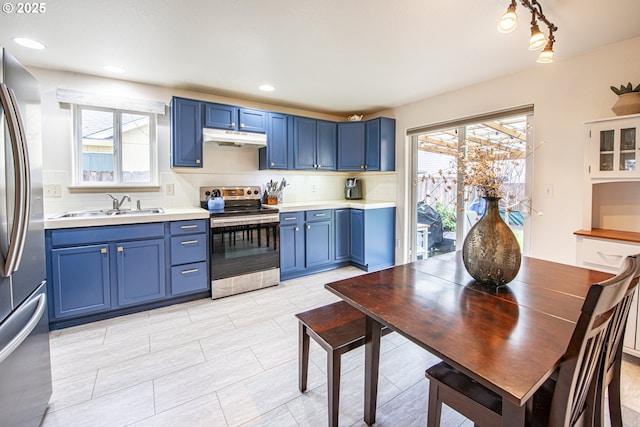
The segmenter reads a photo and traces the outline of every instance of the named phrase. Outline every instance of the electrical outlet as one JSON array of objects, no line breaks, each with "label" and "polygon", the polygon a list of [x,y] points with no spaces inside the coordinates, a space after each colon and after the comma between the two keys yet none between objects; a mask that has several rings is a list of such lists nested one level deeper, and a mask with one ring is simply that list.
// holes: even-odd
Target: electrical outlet
[{"label": "electrical outlet", "polygon": [[55,198],[60,198],[61,196],[61,185],[51,184],[53,185],[44,185],[43,189],[44,191],[44,197]]},{"label": "electrical outlet", "polygon": [[317,186],[316,184],[312,184],[311,187],[311,191],[313,192],[317,192]]},{"label": "electrical outlet", "polygon": [[169,196],[173,196],[174,194],[174,184],[166,184],[165,190],[165,194]]}]

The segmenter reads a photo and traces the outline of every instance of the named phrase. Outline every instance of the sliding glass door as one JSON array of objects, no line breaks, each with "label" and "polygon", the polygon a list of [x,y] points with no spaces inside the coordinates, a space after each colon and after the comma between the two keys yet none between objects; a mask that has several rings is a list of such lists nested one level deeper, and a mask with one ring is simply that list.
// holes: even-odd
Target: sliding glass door
[{"label": "sliding glass door", "polygon": [[464,171],[474,152],[489,151],[500,160],[507,175],[501,188],[504,194],[500,202],[501,214],[514,232],[523,250],[523,255],[529,251],[527,235],[531,188],[532,156],[531,157],[532,114],[520,114],[489,118],[432,129],[412,135],[414,160],[414,198],[416,209],[414,228],[415,241],[412,249],[412,259],[422,259],[460,249],[467,232],[484,213],[484,200],[473,190],[464,186]]}]

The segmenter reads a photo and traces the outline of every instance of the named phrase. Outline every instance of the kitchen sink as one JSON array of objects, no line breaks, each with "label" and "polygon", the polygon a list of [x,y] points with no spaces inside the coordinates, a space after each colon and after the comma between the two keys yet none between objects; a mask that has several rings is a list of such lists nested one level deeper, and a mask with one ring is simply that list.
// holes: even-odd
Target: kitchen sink
[{"label": "kitchen sink", "polygon": [[119,216],[124,215],[128,216],[133,215],[144,215],[161,214],[165,212],[162,208],[146,208],[148,209],[132,210],[121,210],[111,209],[93,210],[73,211],[60,214],[51,217],[51,219],[68,218],[83,218],[100,217]]}]

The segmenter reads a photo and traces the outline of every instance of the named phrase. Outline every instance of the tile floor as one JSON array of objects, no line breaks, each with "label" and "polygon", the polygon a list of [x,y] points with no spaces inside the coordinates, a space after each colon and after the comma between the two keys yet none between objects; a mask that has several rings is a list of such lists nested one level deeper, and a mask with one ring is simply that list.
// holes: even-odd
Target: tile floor
[{"label": "tile floor", "polygon": [[[323,288],[324,283],[360,274],[360,270],[349,267],[308,277],[287,281],[276,287],[213,301],[205,299],[51,332],[50,336],[54,392],[42,427],[104,426],[322,426],[327,424],[326,393],[326,353],[312,341],[308,391],[302,395],[297,388],[297,322],[294,313],[338,300]],[[393,332],[383,338],[379,385],[377,426],[426,426],[428,383],[424,376],[425,369],[439,360]],[[346,426],[366,426],[362,420],[363,392],[363,347],[343,355],[340,424]],[[625,426],[640,426],[640,361],[626,356],[622,374]],[[472,423],[453,411],[444,408],[442,425],[472,427]]]}]

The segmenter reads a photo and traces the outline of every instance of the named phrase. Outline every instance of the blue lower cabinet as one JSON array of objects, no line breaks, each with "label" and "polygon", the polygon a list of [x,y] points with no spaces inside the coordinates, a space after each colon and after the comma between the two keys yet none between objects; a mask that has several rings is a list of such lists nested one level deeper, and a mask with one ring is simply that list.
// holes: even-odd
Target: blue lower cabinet
[{"label": "blue lower cabinet", "polygon": [[281,278],[285,278],[294,277],[304,270],[304,253],[305,255],[303,224],[304,216],[304,212],[280,213],[280,268]]},{"label": "blue lower cabinet", "polygon": [[364,210],[358,209],[351,209],[351,213],[350,217],[351,221],[350,235],[351,243],[351,260],[355,263],[363,266],[366,264],[365,259],[365,242],[364,233],[365,231]]},{"label": "blue lower cabinet", "polygon": [[345,208],[347,209],[336,209],[334,213],[335,248],[334,252],[335,256],[334,259],[336,262],[347,261],[351,260],[351,217],[350,219],[351,209]]},{"label": "blue lower cabinet", "polygon": [[305,268],[310,269],[324,268],[332,265],[334,256],[334,237],[333,226],[334,222],[332,209],[326,209],[324,210],[314,210],[305,212],[305,223],[304,227],[305,237]]},{"label": "blue lower cabinet", "polygon": [[156,239],[131,242],[116,243],[116,262],[118,278],[118,306],[124,306],[149,302],[163,298],[166,294],[164,264],[164,239]]},{"label": "blue lower cabinet", "polygon": [[49,310],[55,318],[67,318],[105,311],[111,309],[111,301],[108,245],[107,244],[54,249],[50,251],[50,270],[48,283],[50,287],[49,297],[53,303],[53,310]]},{"label": "blue lower cabinet", "polygon": [[351,216],[351,227],[352,261],[356,266],[367,271],[371,271],[393,266],[395,263],[395,208],[391,208],[369,209],[368,210],[352,209]]},{"label": "blue lower cabinet", "polygon": [[171,266],[171,291],[172,295],[177,295],[205,290],[208,288],[208,269],[206,260],[202,262],[175,266]]},{"label": "blue lower cabinet", "polygon": [[209,248],[208,220],[178,221],[170,223],[169,232],[170,252],[169,256],[170,264],[170,289],[171,295],[175,296],[198,292],[204,292],[210,289],[208,256]]},{"label": "blue lower cabinet", "polygon": [[192,221],[160,222],[156,223],[46,230],[45,235],[49,300],[50,325],[51,329],[79,324],[114,316],[204,296],[209,291],[208,240],[208,219]]}]

